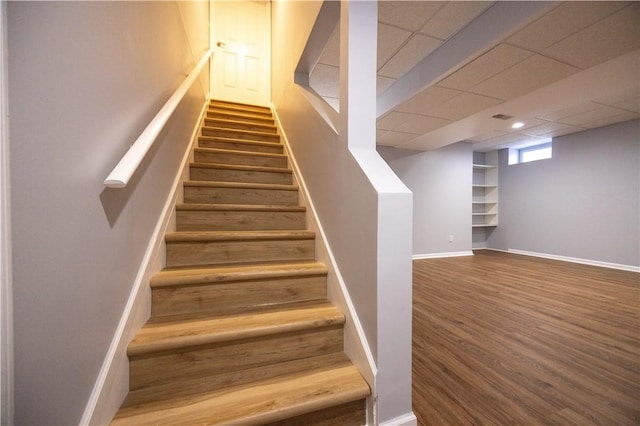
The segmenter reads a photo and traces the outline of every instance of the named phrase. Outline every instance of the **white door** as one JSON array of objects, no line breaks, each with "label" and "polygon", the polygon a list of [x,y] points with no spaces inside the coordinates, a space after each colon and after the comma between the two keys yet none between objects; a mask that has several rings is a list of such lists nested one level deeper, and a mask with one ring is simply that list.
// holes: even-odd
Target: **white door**
[{"label": "white door", "polygon": [[266,106],[270,105],[270,1],[223,1],[213,0],[211,4],[211,45],[215,48],[211,76],[211,84],[212,98],[222,100]]}]

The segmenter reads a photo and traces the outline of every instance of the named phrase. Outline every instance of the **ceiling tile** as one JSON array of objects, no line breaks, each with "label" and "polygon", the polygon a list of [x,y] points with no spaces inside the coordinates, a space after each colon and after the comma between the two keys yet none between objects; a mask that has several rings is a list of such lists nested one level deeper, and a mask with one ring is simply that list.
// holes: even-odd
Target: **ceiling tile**
[{"label": "ceiling tile", "polygon": [[581,103],[570,107],[557,110],[546,113],[538,116],[538,118],[551,121],[558,121],[565,117],[567,117],[590,111],[597,109],[599,105],[592,102],[587,102],[585,103]]},{"label": "ceiling tile", "polygon": [[386,64],[386,63],[399,49],[408,39],[411,36],[412,32],[381,23],[378,23],[378,32],[377,38],[378,42],[377,51],[377,69],[379,69]]},{"label": "ceiling tile", "polygon": [[552,131],[541,136],[545,137],[554,138],[562,136],[579,132],[584,131],[585,129],[581,127],[573,126],[569,126],[567,127]]},{"label": "ceiling tile", "polygon": [[452,120],[458,120],[501,103],[503,102],[502,100],[470,93],[461,93],[461,94],[439,105],[429,109],[425,113],[431,116]]},{"label": "ceiling tile", "polygon": [[535,136],[545,136],[552,132],[559,131],[564,129],[573,128],[574,126],[562,123],[552,122],[544,122],[544,124],[540,124],[531,128],[522,130],[520,133]]},{"label": "ceiling tile", "polygon": [[589,123],[618,115],[627,113],[630,114],[634,113],[607,106],[602,105],[595,109],[559,119],[560,122],[586,128]]},{"label": "ceiling tile", "polygon": [[309,85],[321,96],[325,96],[337,98],[339,97],[339,67],[321,64],[317,64],[310,76]]},{"label": "ceiling tile", "polygon": [[440,86],[465,90],[470,88],[481,82],[530,57],[533,53],[526,50],[504,44],[500,44],[463,67],[449,76],[437,83]]},{"label": "ceiling tile", "polygon": [[609,125],[622,122],[636,119],[640,118],[640,114],[626,111],[625,111],[620,114],[613,116],[605,117],[591,121],[583,125],[583,127],[590,129]]},{"label": "ceiling tile", "polygon": [[405,143],[417,137],[415,134],[404,133],[392,131],[388,131],[381,136],[376,139],[378,144],[386,145],[395,146],[399,144]]},{"label": "ceiling tile", "polygon": [[319,63],[327,64],[328,65],[339,66],[340,58],[340,36],[339,25],[337,25],[330,37],[319,59]]},{"label": "ceiling tile", "polygon": [[594,23],[610,15],[625,6],[629,2],[605,1],[569,1],[562,4],[545,15],[508,38],[506,42],[539,52],[570,35],[585,28]]},{"label": "ceiling tile", "polygon": [[474,142],[473,145],[474,149],[480,149],[493,148],[502,145],[520,143],[522,143],[534,140],[539,140],[543,143],[544,138],[539,138],[534,136],[530,136],[518,134],[509,133],[479,142]]},{"label": "ceiling tile", "polygon": [[395,110],[403,112],[410,112],[425,115],[426,111],[448,100],[461,93],[460,91],[452,89],[443,88],[435,86],[432,86],[420,92],[412,98],[396,107]]},{"label": "ceiling tile", "polygon": [[432,117],[426,116],[417,116],[402,124],[394,129],[394,130],[402,132],[418,134],[424,134],[451,123],[451,121],[439,118]]},{"label": "ceiling tile", "polygon": [[378,1],[378,20],[382,22],[413,31],[419,30],[425,22],[433,16],[446,2],[442,1]]},{"label": "ceiling tile", "polygon": [[579,71],[579,69],[540,55],[534,55],[475,86],[471,90],[472,92],[502,99],[511,99],[548,85],[564,78]]},{"label": "ceiling tile", "polygon": [[[640,113],[640,89],[631,92],[627,92],[608,95],[607,96],[595,99],[593,101],[599,104],[603,104],[634,112]],[[639,81],[640,84],[640,78]]]},{"label": "ceiling tile", "polygon": [[422,28],[420,32],[427,35],[443,40],[447,39],[469,23],[491,5],[494,1],[450,1],[445,4]]},{"label": "ceiling tile", "polygon": [[500,136],[507,134],[507,133],[501,131],[497,131],[495,130],[488,133],[484,133],[473,137],[468,139],[468,141],[477,142],[479,142],[494,138]]},{"label": "ceiling tile", "polygon": [[637,113],[640,113],[640,96],[635,98],[624,101],[618,102],[612,105],[615,107],[629,111]]},{"label": "ceiling tile", "polygon": [[386,77],[399,78],[403,76],[426,56],[438,47],[442,43],[439,39],[432,38],[419,34],[415,34],[379,71],[379,74]]},{"label": "ceiling tile", "polygon": [[640,17],[640,2],[632,2],[634,3],[589,27],[574,34],[544,50],[545,54],[580,68],[585,69],[614,58],[640,47],[640,33],[639,29]]},{"label": "ceiling tile", "polygon": [[377,76],[377,94],[379,94],[383,92],[388,88],[394,83],[398,80],[386,77],[378,76]]},{"label": "ceiling tile", "polygon": [[393,111],[384,116],[377,120],[376,127],[377,129],[386,130],[392,130],[409,120],[420,116],[416,114],[405,113],[401,112]]}]

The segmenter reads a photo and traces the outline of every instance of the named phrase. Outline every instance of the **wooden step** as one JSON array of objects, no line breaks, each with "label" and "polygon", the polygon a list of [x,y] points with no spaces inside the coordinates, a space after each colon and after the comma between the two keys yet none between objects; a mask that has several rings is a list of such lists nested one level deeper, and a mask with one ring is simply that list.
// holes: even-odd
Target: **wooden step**
[{"label": "wooden step", "polygon": [[293,183],[292,172],[290,169],[249,166],[233,165],[209,163],[191,163],[190,168],[190,177],[192,180],[211,181],[234,182],[276,184],[280,184],[289,185]]},{"label": "wooden step", "polygon": [[194,162],[205,162],[221,164],[249,165],[254,166],[265,167],[288,168],[288,163],[287,155],[282,154],[278,154],[219,149],[205,148],[194,148]]},{"label": "wooden step", "polygon": [[246,130],[277,134],[277,129],[275,125],[262,123],[249,120],[230,119],[212,118],[205,117],[204,122],[205,126],[229,129],[235,129]]},{"label": "wooden step", "polygon": [[231,230],[296,230],[305,229],[305,220],[306,208],[302,206],[251,205],[213,204],[200,204],[188,203],[176,205],[176,222],[178,231],[208,231]]},{"label": "wooden step", "polygon": [[271,125],[274,125],[275,121],[271,115],[241,111],[228,110],[212,108],[210,107],[206,112],[206,117],[211,118],[237,119],[241,120],[258,122]]},{"label": "wooden step", "polygon": [[184,202],[193,203],[234,204],[241,204],[262,205],[266,204],[275,205],[298,205],[298,187],[295,185],[284,185],[226,182],[194,181],[184,181]]},{"label": "wooden step", "polygon": [[291,261],[302,261],[315,260],[315,234],[310,231],[211,231],[195,232],[170,232],[165,236],[166,246],[166,267],[231,264],[244,263]]},{"label": "wooden step", "polygon": [[344,366],[352,364],[342,351],[328,354],[283,362],[278,364],[278,369],[270,365],[233,371],[228,371],[203,379],[201,374],[184,374],[179,381],[148,386],[133,390],[129,393],[123,403],[122,408],[136,407],[139,412],[142,405],[146,405],[145,409],[149,409],[164,401],[204,393],[224,388],[235,387],[252,382],[257,382],[282,376],[325,368],[329,366]]},{"label": "wooden step", "polygon": [[292,263],[228,266],[182,269],[167,269],[153,276],[150,283],[152,290],[152,317],[194,313],[227,314],[242,311],[251,311],[283,304],[322,300],[326,298],[326,281],[327,267],[319,262],[298,262]]},{"label": "wooden step", "polygon": [[204,136],[220,137],[243,140],[247,140],[267,142],[278,143],[280,142],[280,136],[277,134],[266,132],[237,129],[231,129],[219,127],[215,127],[203,126],[200,133]]},{"label": "wooden step", "polygon": [[[175,425],[192,424],[261,425],[284,421],[293,418],[302,422],[298,425],[316,424],[323,418],[333,418],[329,424],[337,424],[347,426],[365,424],[363,409],[356,409],[355,402],[364,400],[370,393],[369,387],[355,367],[351,365],[340,365],[298,373],[222,390],[169,401],[152,408],[141,406],[120,410],[112,425]],[[357,413],[343,413],[338,417],[330,412],[333,407],[343,407],[348,404]]]},{"label": "wooden step", "polygon": [[229,138],[204,136],[200,136],[198,139],[198,145],[202,148],[214,148],[230,150],[261,152],[279,154],[284,154],[284,147],[281,143],[253,141]]},{"label": "wooden step", "polygon": [[269,365],[275,368],[274,364],[309,357],[342,352],[344,315],[328,302],[291,309],[286,309],[171,322],[148,323],[136,335],[126,350],[130,360],[130,390],[172,382],[186,376],[199,375],[209,377],[225,373]]},{"label": "wooden step", "polygon": [[271,116],[272,112],[269,107],[259,106],[245,104],[225,101],[211,100],[209,104],[209,108],[219,110],[228,110],[237,111],[245,113],[252,113]]}]

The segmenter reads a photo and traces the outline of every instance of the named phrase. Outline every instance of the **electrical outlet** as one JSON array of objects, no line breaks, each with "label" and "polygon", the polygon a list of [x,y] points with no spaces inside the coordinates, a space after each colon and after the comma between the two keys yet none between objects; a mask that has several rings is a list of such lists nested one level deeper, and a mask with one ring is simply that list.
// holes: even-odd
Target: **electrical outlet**
[{"label": "electrical outlet", "polygon": [[453,243],[453,235],[449,235],[449,243]]}]

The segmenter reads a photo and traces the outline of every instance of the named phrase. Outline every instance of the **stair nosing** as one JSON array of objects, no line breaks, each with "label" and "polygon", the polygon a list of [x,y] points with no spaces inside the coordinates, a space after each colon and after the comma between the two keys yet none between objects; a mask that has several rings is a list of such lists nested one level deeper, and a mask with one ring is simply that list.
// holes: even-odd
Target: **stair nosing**
[{"label": "stair nosing", "polygon": [[[233,120],[229,119],[222,118],[208,117],[204,118],[206,124],[206,121],[216,121],[221,122],[225,124],[230,124],[247,125],[266,128],[272,129],[277,132],[277,126],[274,124],[255,123],[250,121]],[[248,129],[239,129],[242,130],[250,130]],[[213,126],[216,127],[218,126]]]},{"label": "stair nosing", "polygon": [[151,278],[150,283],[151,288],[162,288],[189,285],[199,285],[237,282],[238,281],[247,281],[286,277],[305,277],[326,276],[328,272],[327,266],[318,261],[309,262],[266,264],[236,265],[201,267],[195,267],[187,269],[160,271]]},{"label": "stair nosing", "polygon": [[284,148],[283,144],[279,142],[274,142],[251,140],[221,137],[222,136],[216,136],[200,135],[198,137],[199,141],[219,142],[226,143],[239,143],[256,145],[261,146],[276,147],[280,147]]},{"label": "stair nosing", "polygon": [[306,207],[297,205],[265,205],[243,204],[226,204],[204,203],[179,203],[175,206],[177,211],[236,211],[259,212],[306,212]]},{"label": "stair nosing", "polygon": [[[332,304],[324,302],[309,307],[279,311],[259,312],[244,314],[227,315],[205,319],[166,322],[151,324],[143,327],[129,345],[127,349],[127,356],[134,357],[169,352],[184,348],[241,340],[258,337],[290,333],[299,331],[338,326],[345,324],[345,316]],[[291,319],[282,314],[286,311],[288,315],[299,315]],[[251,320],[255,321],[260,320],[260,325],[247,323]]]},{"label": "stair nosing", "polygon": [[231,170],[244,171],[249,171],[271,173],[278,173],[291,174],[293,173],[292,169],[288,168],[268,167],[260,166],[244,165],[228,164],[220,163],[198,162],[191,162],[189,167],[196,168],[219,169]]},{"label": "stair nosing", "polygon": [[194,151],[198,151],[212,153],[226,154],[231,155],[252,156],[265,157],[277,159],[286,159],[289,157],[285,154],[283,154],[260,152],[252,151],[234,150],[219,148],[194,147]]},{"label": "stair nosing", "polygon": [[257,131],[248,130],[231,128],[219,127],[215,127],[203,125],[201,130],[214,131],[221,131],[233,133],[237,133],[261,137],[263,136],[268,137],[280,137],[280,135],[276,133],[261,132]]},{"label": "stair nosing", "polygon": [[184,181],[184,186],[195,187],[209,187],[214,188],[218,187],[227,188],[260,189],[271,190],[278,190],[297,191],[299,190],[299,186],[295,184],[274,184],[262,183],[240,182],[207,181],[197,180]]},{"label": "stair nosing", "polygon": [[219,241],[253,241],[260,240],[264,241],[271,240],[311,240],[315,238],[315,232],[306,230],[271,230],[267,231],[182,231],[170,232],[165,235],[165,239],[166,243],[212,242]]}]

